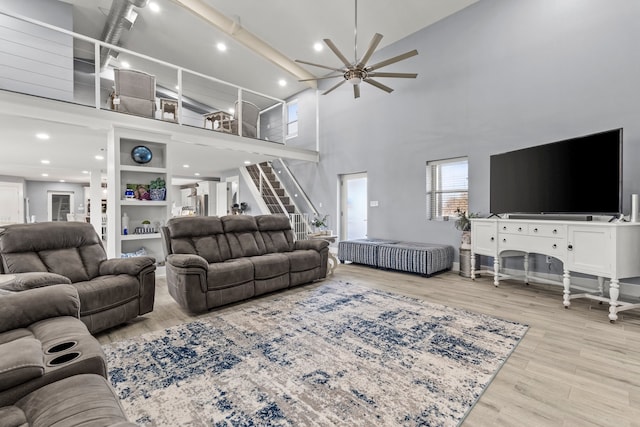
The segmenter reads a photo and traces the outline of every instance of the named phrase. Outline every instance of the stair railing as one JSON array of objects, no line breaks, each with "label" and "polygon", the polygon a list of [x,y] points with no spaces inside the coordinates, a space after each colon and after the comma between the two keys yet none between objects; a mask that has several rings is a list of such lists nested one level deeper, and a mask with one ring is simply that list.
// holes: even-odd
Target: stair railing
[{"label": "stair railing", "polygon": [[[279,180],[285,189],[286,192],[290,194],[293,193],[289,189],[293,185],[296,194],[300,195],[302,200],[306,206],[300,206],[300,197],[292,199],[292,202],[299,212],[307,212],[317,217],[319,214],[315,207],[310,200],[286,164],[283,159],[277,159],[271,162],[272,169],[282,171],[284,171],[285,177],[280,177]],[[308,216],[308,222],[309,226],[311,220]]]},{"label": "stair railing", "polygon": [[[258,187],[259,193],[264,197],[262,198],[269,197],[269,204],[277,204],[275,203],[271,203],[270,200],[272,199],[276,201],[282,213],[288,214],[288,212],[281,200],[276,193],[273,187],[270,182],[266,177],[265,173],[259,163],[255,165],[259,173],[258,178],[259,178]],[[264,189],[267,189],[269,194],[264,194]]]}]

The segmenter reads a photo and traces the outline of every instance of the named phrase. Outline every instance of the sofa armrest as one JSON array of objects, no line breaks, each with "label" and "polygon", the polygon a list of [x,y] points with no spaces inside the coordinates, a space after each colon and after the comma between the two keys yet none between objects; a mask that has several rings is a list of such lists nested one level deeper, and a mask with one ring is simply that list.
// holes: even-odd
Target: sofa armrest
[{"label": "sofa armrest", "polygon": [[72,285],[60,284],[17,292],[0,296],[0,332],[26,327],[38,321],[54,317],[69,316],[79,318],[80,308],[80,302],[76,288]]},{"label": "sofa armrest", "polygon": [[294,246],[294,250],[305,250],[312,249],[321,252],[323,249],[328,248],[329,244],[328,240],[314,239],[307,240],[296,240]]},{"label": "sofa armrest", "polygon": [[70,279],[64,276],[55,273],[45,272],[29,272],[27,273],[19,273],[11,274],[15,278],[0,284],[0,289],[3,289],[13,291],[21,291],[45,286],[59,284],[70,284],[72,283]]},{"label": "sofa armrest", "polygon": [[0,391],[6,390],[17,385],[22,384],[35,378],[41,377],[44,373],[44,358],[42,350],[42,345],[40,341],[31,337],[23,337],[6,343],[0,344]]},{"label": "sofa armrest", "polygon": [[121,258],[114,258],[103,261],[100,265],[98,274],[102,276],[107,275],[128,274],[126,275],[136,276],[146,268],[155,264],[155,260],[153,257],[145,256],[139,256],[141,257]]},{"label": "sofa armrest", "polygon": [[198,255],[192,254],[170,254],[167,258],[167,263],[172,265],[173,267],[184,268],[201,268],[205,270],[208,270],[209,263],[205,259]]}]

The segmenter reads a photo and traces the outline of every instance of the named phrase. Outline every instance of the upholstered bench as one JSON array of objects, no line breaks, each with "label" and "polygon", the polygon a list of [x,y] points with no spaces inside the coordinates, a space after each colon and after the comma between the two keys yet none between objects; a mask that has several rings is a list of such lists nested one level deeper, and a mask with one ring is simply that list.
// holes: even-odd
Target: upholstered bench
[{"label": "upholstered bench", "polygon": [[395,243],[386,243],[379,246],[378,253],[378,261],[377,265],[379,268],[396,270],[417,273],[425,276],[429,276],[440,271],[451,269],[453,263],[455,251],[453,246],[448,245],[406,242],[399,242]]},{"label": "upholstered bench", "polygon": [[340,241],[338,245],[338,258],[341,263],[348,261],[355,263],[377,267],[378,263],[378,252],[380,245],[387,243],[396,243],[396,241],[390,240],[371,238],[373,239],[357,239],[344,241]]},{"label": "upholstered bench", "polygon": [[399,241],[383,239],[354,239],[356,240],[340,241],[338,247],[338,259],[343,263],[347,261],[379,268],[403,271],[429,276],[440,271],[451,269],[453,265],[455,250],[453,246],[449,245]]}]

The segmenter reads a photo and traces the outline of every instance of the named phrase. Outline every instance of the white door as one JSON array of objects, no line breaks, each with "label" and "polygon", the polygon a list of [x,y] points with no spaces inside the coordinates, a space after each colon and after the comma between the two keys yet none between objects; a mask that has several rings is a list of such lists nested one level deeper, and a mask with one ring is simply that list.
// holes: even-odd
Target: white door
[{"label": "white door", "polygon": [[227,215],[228,211],[228,194],[230,186],[230,183],[225,182],[221,182],[216,184],[216,207],[215,216],[222,216]]},{"label": "white door", "polygon": [[58,192],[50,191],[48,194],[48,221],[67,221],[67,215],[74,213],[74,208],[75,204],[73,192]]},{"label": "white door", "polygon": [[367,178],[367,173],[341,175],[341,210],[342,220],[340,236],[340,240],[347,240],[367,238],[367,215],[368,211]]},{"label": "white door", "polygon": [[0,182],[0,225],[16,223],[24,223],[24,211],[23,183],[4,182]]}]

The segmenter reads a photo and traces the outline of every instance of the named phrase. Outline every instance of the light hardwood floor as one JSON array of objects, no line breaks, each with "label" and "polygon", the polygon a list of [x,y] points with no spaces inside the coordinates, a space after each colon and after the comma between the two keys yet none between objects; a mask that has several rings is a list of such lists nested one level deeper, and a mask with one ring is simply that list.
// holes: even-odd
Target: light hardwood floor
[{"label": "light hardwood floor", "polygon": [[[338,266],[331,280],[345,281],[420,298],[427,301],[487,314],[529,325],[529,331],[481,397],[464,422],[462,426],[640,426],[640,310],[623,312],[615,325],[607,319],[607,306],[585,299],[572,300],[570,309],[563,309],[561,288],[557,286],[534,284],[527,285],[514,281],[501,282],[499,289],[493,286],[492,279],[484,275],[474,281],[460,276],[455,272],[448,272],[427,278],[412,274],[385,271],[363,266],[346,264]],[[190,315],[181,310],[168,294],[164,278],[157,279],[156,303],[153,312],[125,325],[97,335],[100,342],[104,344],[183,323],[201,317],[213,315],[218,311],[234,309],[233,305],[201,315]],[[320,286],[320,282],[284,291],[300,292],[309,287]]]}]

